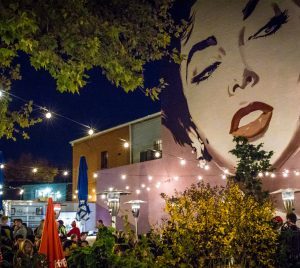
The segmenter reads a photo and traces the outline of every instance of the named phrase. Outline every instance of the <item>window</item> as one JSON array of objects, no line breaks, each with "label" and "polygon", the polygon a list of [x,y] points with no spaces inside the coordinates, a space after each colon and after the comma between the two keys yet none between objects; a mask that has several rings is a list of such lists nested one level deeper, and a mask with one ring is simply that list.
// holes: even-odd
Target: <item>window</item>
[{"label": "window", "polygon": [[106,151],[102,151],[101,154],[101,169],[105,169],[108,168],[108,152]]}]

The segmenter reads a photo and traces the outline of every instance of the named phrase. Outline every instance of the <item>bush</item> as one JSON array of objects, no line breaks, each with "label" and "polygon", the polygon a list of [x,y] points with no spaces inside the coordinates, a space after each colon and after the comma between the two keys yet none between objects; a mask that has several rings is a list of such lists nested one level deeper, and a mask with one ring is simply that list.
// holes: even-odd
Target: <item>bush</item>
[{"label": "bush", "polygon": [[229,183],[225,188],[217,187],[213,188],[207,184],[200,183],[190,187],[181,194],[177,192],[174,197],[163,196],[166,202],[166,211],[170,216],[164,223],[160,232],[163,239],[161,246],[163,249],[163,254],[157,258],[158,265],[168,267],[211,267],[231,265],[240,265],[243,267],[272,267],[274,263],[276,249],[277,233],[272,227],[271,221],[273,211],[271,202],[268,200],[258,203],[253,196],[245,195],[243,193],[235,183]]}]

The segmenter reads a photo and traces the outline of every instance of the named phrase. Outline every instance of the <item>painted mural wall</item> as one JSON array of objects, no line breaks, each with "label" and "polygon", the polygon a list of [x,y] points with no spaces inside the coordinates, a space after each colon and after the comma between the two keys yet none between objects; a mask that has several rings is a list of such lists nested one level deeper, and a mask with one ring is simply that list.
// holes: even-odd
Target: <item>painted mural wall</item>
[{"label": "painted mural wall", "polygon": [[213,161],[221,168],[232,168],[236,161],[229,152],[234,146],[232,140],[235,135],[248,137],[252,143],[257,144],[263,142],[265,150],[273,150],[272,164],[278,169],[299,150],[300,134],[299,122],[300,100],[300,1],[284,0],[277,1],[265,0],[229,0],[225,1],[219,0],[210,1],[198,0],[191,6],[189,14],[189,28],[183,36],[181,43],[181,53],[186,56],[177,73],[178,77],[170,87],[171,94],[166,94],[169,99],[165,101],[163,109],[165,113],[164,123],[171,131],[178,144],[188,144],[196,150],[198,160]]},{"label": "painted mural wall", "polygon": [[[141,212],[139,232],[146,232],[152,224],[159,223],[163,216],[164,201],[160,197],[161,193],[173,194],[175,190],[180,191],[200,180],[213,185],[223,185],[227,182],[222,177],[224,169],[233,168],[237,162],[229,152],[234,146],[232,141],[234,135],[244,135],[254,144],[264,143],[264,150],[275,151],[271,161],[276,169],[276,177],[262,177],[264,186],[270,192],[289,188],[300,189],[300,177],[293,173],[286,177],[280,172],[285,169],[300,171],[300,130],[299,126],[300,94],[300,0],[201,0],[197,1],[180,1],[184,6],[180,11],[183,17],[189,20],[189,26],[180,43],[180,51],[185,57],[180,66],[172,64],[167,66],[165,77],[169,86],[162,94],[162,141],[163,146],[162,159],[125,166],[100,172],[97,182],[97,191],[101,192],[109,187],[131,190],[131,195],[122,198],[121,203],[120,215],[130,212],[129,206],[124,203],[130,199],[141,199],[146,201]],[[98,199],[97,217],[102,218],[109,224],[110,218],[103,200]],[[285,213],[280,193],[273,196],[277,210]],[[300,215],[300,193],[295,193],[295,210]],[[180,164],[181,159],[185,159],[185,165]],[[122,174],[126,174],[126,180],[122,180]],[[209,169],[201,168],[208,163]]]}]

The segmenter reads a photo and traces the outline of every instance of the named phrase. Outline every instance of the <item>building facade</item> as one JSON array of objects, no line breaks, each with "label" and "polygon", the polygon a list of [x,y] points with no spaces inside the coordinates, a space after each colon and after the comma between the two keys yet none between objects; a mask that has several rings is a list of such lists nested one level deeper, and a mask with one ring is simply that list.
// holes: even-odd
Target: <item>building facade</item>
[{"label": "building facade", "polygon": [[100,171],[104,173],[109,173],[111,169],[118,167],[140,162],[147,161],[161,157],[162,146],[161,137],[161,117],[160,112],[131,122],[126,123],[116,127],[99,132],[91,136],[82,138],[71,142],[73,154],[73,195],[75,200],[76,198],[77,181],[80,156],[85,156],[88,167],[88,176],[89,186],[88,188],[90,201],[96,201],[96,183],[99,178],[98,176]]}]

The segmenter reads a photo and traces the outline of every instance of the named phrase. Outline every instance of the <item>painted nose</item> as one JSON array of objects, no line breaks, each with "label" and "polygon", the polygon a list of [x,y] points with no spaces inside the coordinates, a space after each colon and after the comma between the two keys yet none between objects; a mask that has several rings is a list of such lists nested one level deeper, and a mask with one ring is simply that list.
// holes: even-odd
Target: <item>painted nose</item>
[{"label": "painted nose", "polygon": [[253,71],[251,71],[246,68],[245,68],[243,72],[241,82],[233,85],[231,90],[233,95],[234,94],[235,94],[238,89],[245,89],[248,85],[252,87],[256,85],[257,84],[259,80],[259,76]]},{"label": "painted nose", "polygon": [[253,87],[254,86],[259,82],[259,77],[257,73],[248,65],[246,56],[244,36],[245,31],[245,27],[243,27],[240,32],[238,42],[239,57],[238,61],[239,61],[242,68],[243,69],[244,68],[241,79],[235,79],[235,84],[232,84],[234,85],[228,87],[228,92],[229,96],[232,96],[236,94],[238,90],[243,89],[243,90],[247,88],[249,86]]}]

